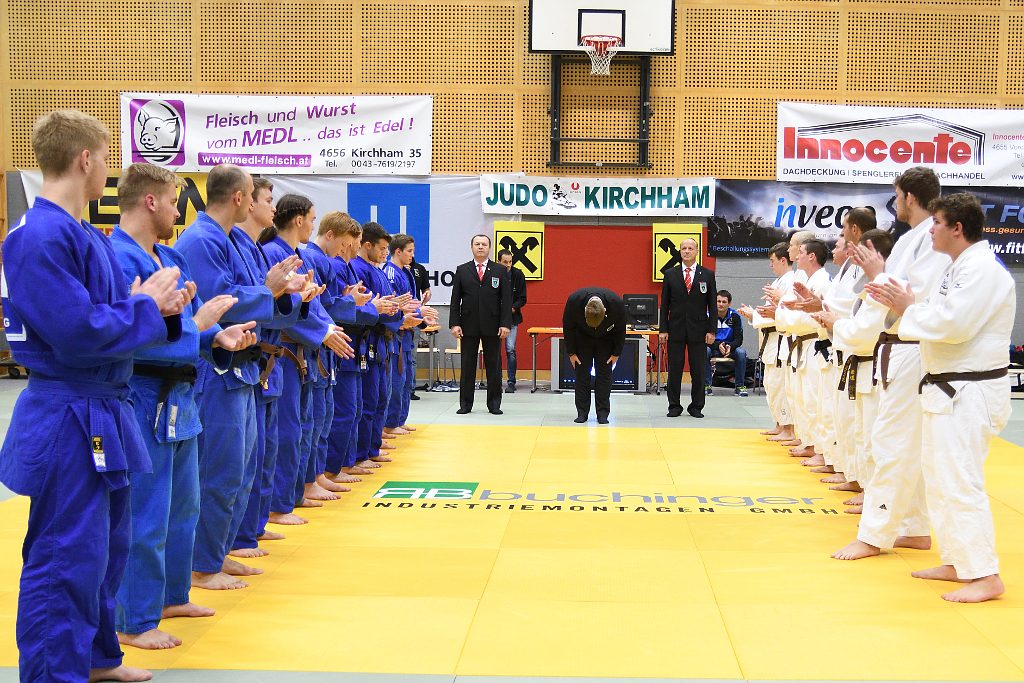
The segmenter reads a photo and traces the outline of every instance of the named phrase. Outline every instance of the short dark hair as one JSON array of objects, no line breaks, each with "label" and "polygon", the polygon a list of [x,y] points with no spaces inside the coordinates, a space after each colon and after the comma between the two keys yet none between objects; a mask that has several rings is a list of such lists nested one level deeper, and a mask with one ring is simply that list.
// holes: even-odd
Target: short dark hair
[{"label": "short dark hair", "polygon": [[393,236],[392,237],[389,243],[389,251],[393,256],[396,251],[404,250],[409,244],[414,243],[414,238],[409,235],[400,233]]},{"label": "short dark hair", "polygon": [[489,235],[483,234],[475,234],[471,239],[471,246],[477,237],[483,237],[487,239],[488,241],[488,246],[492,245],[491,244],[491,239]]},{"label": "short dark hair", "polygon": [[497,261],[501,261],[504,256],[507,255],[513,257],[512,252],[507,249],[501,249],[496,253],[495,257]]},{"label": "short dark hair", "polygon": [[391,237],[385,229],[379,223],[371,221],[363,224],[362,229],[361,244],[369,243],[375,246],[382,240],[391,241]]},{"label": "short dark hair", "polygon": [[983,238],[983,231],[985,214],[980,202],[976,196],[970,193],[956,193],[932,199],[927,208],[933,215],[941,212],[950,227],[954,227],[956,223],[961,223],[964,237],[971,244],[978,242]]},{"label": "short dark hair", "polygon": [[253,177],[253,184],[254,187],[252,197],[253,201],[257,201],[260,190],[266,189],[272,192],[274,187],[273,183],[268,179],[261,177]]},{"label": "short dark hair", "polygon": [[932,200],[939,196],[941,189],[941,183],[935,171],[926,167],[918,166],[909,169],[894,180],[894,186],[907,194],[912,194],[922,208],[928,208]]},{"label": "short dark hair", "polygon": [[733,298],[731,294],[728,290],[722,289],[717,292],[717,296],[721,296],[727,298],[730,304]]},{"label": "short dark hair", "polygon": [[823,266],[827,262],[830,251],[827,244],[824,241],[816,239],[810,239],[799,246],[803,247],[806,253],[814,255],[819,266]]},{"label": "short dark hair", "polygon": [[206,183],[207,197],[207,204],[217,204],[227,202],[236,192],[244,191],[249,174],[239,166],[228,164],[221,164],[212,168],[208,175]]},{"label": "short dark hair", "polygon": [[775,244],[769,251],[769,256],[774,255],[779,260],[784,260],[792,264],[792,262],[789,256],[789,245],[786,241]]},{"label": "short dark hair", "polygon": [[874,229],[862,233],[859,244],[866,245],[869,240],[873,248],[877,252],[887,259],[890,255],[894,244],[894,241],[891,234],[884,230]]},{"label": "short dark hair", "polygon": [[874,213],[866,207],[859,207],[853,209],[847,213],[845,220],[859,228],[862,234],[870,230],[874,230],[877,226],[877,221]]}]

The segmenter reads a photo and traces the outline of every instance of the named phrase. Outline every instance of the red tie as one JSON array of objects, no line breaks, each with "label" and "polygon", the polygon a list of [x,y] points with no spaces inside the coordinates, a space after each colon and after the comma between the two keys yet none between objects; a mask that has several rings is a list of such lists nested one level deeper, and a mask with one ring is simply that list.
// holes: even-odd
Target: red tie
[{"label": "red tie", "polygon": [[684,270],[685,276],[685,283],[687,291],[689,292],[692,284],[691,270],[692,269],[688,268]]},{"label": "red tie", "polygon": [[482,281],[484,272],[484,265],[483,263],[479,263],[477,264],[478,274],[479,280]]}]

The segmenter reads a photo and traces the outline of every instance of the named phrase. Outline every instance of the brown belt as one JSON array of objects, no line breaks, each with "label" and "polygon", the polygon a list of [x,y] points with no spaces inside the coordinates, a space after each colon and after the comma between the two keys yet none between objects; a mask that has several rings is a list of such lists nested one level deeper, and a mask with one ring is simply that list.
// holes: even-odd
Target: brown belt
[{"label": "brown belt", "polygon": [[285,351],[284,347],[277,346],[264,342],[259,342],[258,346],[263,353],[266,354],[267,360],[266,366],[261,373],[259,378],[260,384],[266,386],[266,382],[276,363],[276,359],[282,357]]},{"label": "brown belt", "polygon": [[843,368],[838,386],[839,392],[847,388],[849,400],[856,400],[856,390],[858,366],[862,363],[873,360],[873,356],[860,356],[852,355],[847,357],[846,363]]},{"label": "brown belt", "polygon": [[880,366],[883,389],[887,389],[887,378],[891,346],[900,344],[905,345],[919,345],[918,341],[903,340],[897,335],[881,332],[873,351],[872,383],[876,386],[878,374],[877,370]]},{"label": "brown belt", "polygon": [[306,360],[304,356],[304,347],[302,343],[295,340],[285,333],[282,333],[282,341],[288,343],[296,344],[296,352],[292,353],[288,348],[282,346],[283,355],[293,362],[300,375],[300,381],[304,382],[308,373],[308,368]]},{"label": "brown belt", "polygon": [[919,385],[918,392],[922,393],[923,386],[927,384],[935,385],[950,398],[954,398],[956,392],[948,382],[961,381],[983,381],[1001,378],[1008,374],[1008,368],[1005,367],[989,371],[925,374]]},{"label": "brown belt", "polygon": [[327,378],[329,375],[322,361],[323,351],[317,354],[317,363],[318,369],[322,377]]},{"label": "brown belt", "polygon": [[771,326],[760,329],[764,335],[762,339],[760,347],[758,353],[758,358],[762,355],[767,345],[768,340],[770,333],[775,332],[777,328],[775,326]]},{"label": "brown belt", "polygon": [[790,365],[793,372],[796,372],[796,367],[791,365],[791,363],[794,351],[794,343],[796,350],[796,365],[799,365],[802,355],[802,351],[804,342],[818,338],[817,332],[812,334],[802,335],[794,337],[789,337],[790,341],[790,346],[789,355],[787,359],[787,365]]}]

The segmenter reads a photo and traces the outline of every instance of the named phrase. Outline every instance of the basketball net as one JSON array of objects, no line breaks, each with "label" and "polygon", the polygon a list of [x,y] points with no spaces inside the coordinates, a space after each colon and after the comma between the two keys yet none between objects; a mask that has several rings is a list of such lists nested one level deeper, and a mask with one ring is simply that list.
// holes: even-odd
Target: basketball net
[{"label": "basketball net", "polygon": [[591,35],[582,37],[582,44],[592,63],[591,73],[597,75],[610,75],[610,61],[618,51],[621,39],[615,36]]}]

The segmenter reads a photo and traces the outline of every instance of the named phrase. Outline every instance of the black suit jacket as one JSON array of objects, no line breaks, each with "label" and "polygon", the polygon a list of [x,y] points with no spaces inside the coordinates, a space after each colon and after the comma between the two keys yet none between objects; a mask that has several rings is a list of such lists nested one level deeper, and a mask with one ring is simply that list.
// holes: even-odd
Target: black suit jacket
[{"label": "black suit jacket", "polygon": [[674,267],[665,272],[660,312],[660,332],[668,332],[670,342],[705,342],[706,333],[715,334],[717,330],[717,290],[714,272],[698,264],[695,268],[691,289],[687,292],[682,267]]},{"label": "black suit jacket", "polygon": [[[625,307],[621,297],[609,289],[598,287],[586,287],[575,291],[568,297],[563,314],[563,323],[564,349],[570,356],[576,353],[579,337],[588,337],[594,339],[611,337],[613,346],[611,355],[620,356],[623,349],[626,333],[626,322]],[[596,329],[587,324],[585,316],[585,308],[589,300],[595,296],[599,297],[604,303],[606,310],[606,317]]]},{"label": "black suit jacket", "polygon": [[514,265],[509,272],[512,296],[512,325],[518,325],[523,323],[522,307],[527,304],[527,295],[525,274]]},{"label": "black suit jacket", "polygon": [[511,306],[512,302],[511,288],[507,270],[500,264],[488,260],[483,279],[478,278],[476,263],[472,261],[459,265],[456,269],[451,296],[449,323],[451,327],[460,326],[464,335],[473,337],[484,336],[497,336],[500,327],[512,328]]}]

